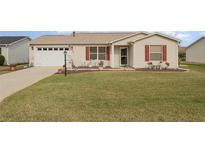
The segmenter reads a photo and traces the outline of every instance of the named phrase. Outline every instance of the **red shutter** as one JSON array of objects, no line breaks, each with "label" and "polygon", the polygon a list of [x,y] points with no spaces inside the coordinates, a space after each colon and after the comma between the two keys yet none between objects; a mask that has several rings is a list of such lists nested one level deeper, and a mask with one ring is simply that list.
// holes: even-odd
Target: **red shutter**
[{"label": "red shutter", "polygon": [[167,46],[165,45],[163,45],[163,62],[166,62],[167,60]]},{"label": "red shutter", "polygon": [[150,58],[149,53],[149,45],[145,45],[145,60],[146,62],[149,61],[149,56]]},{"label": "red shutter", "polygon": [[110,47],[107,47],[106,50],[106,60],[110,60]]},{"label": "red shutter", "polygon": [[91,48],[87,47],[86,48],[86,60],[90,60],[90,50],[89,49]]}]

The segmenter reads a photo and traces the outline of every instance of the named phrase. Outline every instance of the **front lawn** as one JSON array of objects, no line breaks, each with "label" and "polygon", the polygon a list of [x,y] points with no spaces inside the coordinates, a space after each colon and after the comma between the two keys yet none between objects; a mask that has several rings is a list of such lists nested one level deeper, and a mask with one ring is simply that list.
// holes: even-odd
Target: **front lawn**
[{"label": "front lawn", "polygon": [[[8,66],[0,66],[0,75],[3,74],[11,72],[10,69],[10,67]],[[25,68],[25,66],[29,65],[27,64],[19,64],[16,66],[16,70],[20,70]]]},{"label": "front lawn", "polygon": [[205,121],[205,65],[195,66],[197,65],[187,65],[186,68],[191,68],[190,72],[177,73],[135,72],[99,72],[72,74],[66,78],[62,75],[54,75],[35,84],[5,99],[0,106],[0,121]]}]

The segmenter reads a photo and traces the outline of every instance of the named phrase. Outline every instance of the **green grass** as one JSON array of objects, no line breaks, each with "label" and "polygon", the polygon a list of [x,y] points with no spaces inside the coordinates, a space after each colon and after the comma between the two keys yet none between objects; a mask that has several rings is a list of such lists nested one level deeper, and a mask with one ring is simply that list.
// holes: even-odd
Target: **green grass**
[{"label": "green grass", "polygon": [[[10,67],[8,66],[0,66],[0,75],[3,74],[11,72],[10,69]],[[16,69],[19,70],[24,69],[24,65],[25,66],[29,64],[20,64],[16,66]]]},{"label": "green grass", "polygon": [[3,101],[0,107],[0,121],[205,121],[205,65],[187,65],[186,68],[191,68],[191,72],[181,73],[167,73],[145,72],[99,72],[74,74],[70,75],[66,78],[61,75],[55,75],[45,79],[9,97]]}]

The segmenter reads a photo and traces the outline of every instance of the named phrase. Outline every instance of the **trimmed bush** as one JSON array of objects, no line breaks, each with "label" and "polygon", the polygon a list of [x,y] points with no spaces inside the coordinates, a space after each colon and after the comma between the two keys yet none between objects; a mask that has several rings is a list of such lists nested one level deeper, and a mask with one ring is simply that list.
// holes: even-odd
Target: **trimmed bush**
[{"label": "trimmed bush", "polygon": [[5,57],[2,55],[0,55],[0,66],[3,66],[5,61]]},{"label": "trimmed bush", "polygon": [[186,61],[186,53],[179,53],[179,57],[180,61]]}]

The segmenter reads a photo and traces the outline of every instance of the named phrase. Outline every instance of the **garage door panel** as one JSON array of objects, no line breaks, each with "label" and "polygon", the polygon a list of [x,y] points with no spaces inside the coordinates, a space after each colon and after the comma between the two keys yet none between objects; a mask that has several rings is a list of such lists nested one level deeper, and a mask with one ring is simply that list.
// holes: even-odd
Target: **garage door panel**
[{"label": "garage door panel", "polygon": [[38,66],[63,66],[64,64],[64,52],[62,51],[36,51],[35,54],[35,64],[33,65]]}]

